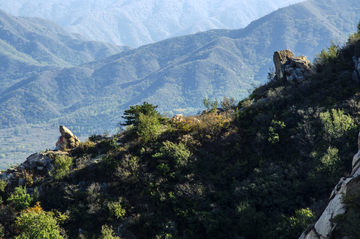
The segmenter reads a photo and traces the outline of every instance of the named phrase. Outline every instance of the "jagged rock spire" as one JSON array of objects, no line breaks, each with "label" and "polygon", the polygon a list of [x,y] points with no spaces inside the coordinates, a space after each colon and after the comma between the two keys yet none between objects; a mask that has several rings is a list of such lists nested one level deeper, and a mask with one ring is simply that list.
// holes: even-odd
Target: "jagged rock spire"
[{"label": "jagged rock spire", "polygon": [[313,72],[313,67],[308,59],[304,56],[302,56],[294,57],[293,53],[289,50],[284,50],[282,51],[276,51],[274,54],[273,59],[276,71],[276,75],[277,79],[283,79],[285,76],[287,80],[300,80],[302,79]]},{"label": "jagged rock spire", "polygon": [[59,128],[61,135],[58,140],[56,144],[57,149],[70,149],[78,147],[80,143],[80,140],[66,127],[62,125]]}]

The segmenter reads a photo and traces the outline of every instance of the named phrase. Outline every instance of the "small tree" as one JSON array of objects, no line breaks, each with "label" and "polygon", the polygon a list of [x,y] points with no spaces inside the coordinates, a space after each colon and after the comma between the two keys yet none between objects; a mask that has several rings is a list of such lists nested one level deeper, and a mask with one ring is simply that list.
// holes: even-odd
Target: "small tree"
[{"label": "small tree", "polygon": [[223,99],[220,103],[221,106],[224,111],[228,111],[229,110],[233,107],[235,106],[235,101],[233,97],[229,98],[228,99],[225,95]]},{"label": "small tree", "polygon": [[144,105],[140,105],[130,106],[130,109],[126,110],[125,111],[124,116],[121,117],[126,120],[124,123],[119,122],[119,126],[126,126],[133,125],[136,127],[140,114],[141,113],[144,115],[150,115],[158,117],[156,118],[161,118],[160,112],[159,114],[156,109],[159,106],[155,106],[151,104],[150,104],[145,101],[143,104]]},{"label": "small tree", "polygon": [[136,123],[137,123],[135,127],[135,131],[138,136],[144,139],[145,142],[147,142],[157,138],[159,135],[161,127],[161,125],[158,119],[155,115],[146,115],[142,113],[140,113]]},{"label": "small tree", "polygon": [[218,107],[219,102],[217,101],[219,100],[212,101],[211,102],[209,98],[204,98],[203,102],[205,107],[206,107],[209,112],[215,112],[217,107]]}]

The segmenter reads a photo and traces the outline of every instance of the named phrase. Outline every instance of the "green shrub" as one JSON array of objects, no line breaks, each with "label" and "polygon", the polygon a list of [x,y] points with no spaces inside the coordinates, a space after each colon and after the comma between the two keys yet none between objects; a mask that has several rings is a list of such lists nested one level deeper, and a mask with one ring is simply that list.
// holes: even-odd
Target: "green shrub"
[{"label": "green shrub", "polygon": [[278,132],[282,129],[286,127],[285,123],[284,122],[272,120],[271,125],[269,128],[269,136],[268,141],[272,143],[275,143],[279,141],[280,139]]},{"label": "green shrub", "polygon": [[70,170],[70,166],[72,166],[73,162],[73,158],[71,157],[57,155],[54,162],[55,164],[55,168],[53,176],[54,180],[60,180],[63,178],[68,174]]},{"label": "green shrub", "polygon": [[355,127],[355,125],[354,121],[350,115],[346,115],[342,110],[331,109],[331,111],[323,112],[325,113],[320,113],[320,118],[322,122],[325,133],[325,136],[327,140],[335,139],[339,138],[347,132]]},{"label": "green shrub", "polygon": [[283,215],[283,220],[278,224],[276,228],[276,232],[277,238],[281,239],[292,238],[294,234],[295,235],[301,235],[302,232],[306,229],[308,224],[312,223],[315,219],[315,215],[314,214],[309,208],[304,208],[306,209],[299,209],[295,211],[295,216],[292,216],[286,219]]},{"label": "green shrub", "polygon": [[57,219],[52,212],[47,212],[43,210],[38,202],[34,207],[24,210],[20,214],[16,219],[15,223],[15,227],[19,230],[19,235],[14,238],[19,239],[36,239],[40,238],[49,239],[61,239],[65,237],[62,235],[58,220]]},{"label": "green shrub", "polygon": [[161,125],[159,121],[157,116],[151,115],[147,115],[140,113],[137,121],[137,125],[135,126],[135,130],[136,134],[140,137],[146,142],[148,142],[156,139],[160,134]]},{"label": "green shrub", "polygon": [[0,180],[0,193],[4,193],[5,191],[5,189],[7,185],[7,181]]},{"label": "green shrub", "polygon": [[119,200],[114,202],[109,202],[107,205],[110,212],[111,216],[115,216],[118,220],[120,217],[123,221],[126,211],[122,206],[121,204],[122,202],[122,198],[119,198]]},{"label": "green shrub", "polygon": [[24,209],[30,206],[30,205],[33,201],[33,199],[30,194],[27,194],[26,191],[26,187],[23,188],[21,185],[20,187],[16,187],[14,191],[7,200],[7,202],[12,203],[13,203],[16,210],[19,211]]},{"label": "green shrub", "polygon": [[168,159],[170,163],[177,167],[181,167],[186,165],[189,157],[191,156],[191,152],[187,149],[185,145],[181,143],[177,144],[175,144],[170,141],[165,141],[160,149],[160,152],[152,156],[154,157]]},{"label": "green shrub", "polygon": [[124,182],[131,183],[135,183],[139,181],[139,173],[140,167],[139,162],[139,158],[135,156],[129,155],[125,155],[125,157],[119,162],[118,167],[115,174],[118,177]]},{"label": "green shrub", "polygon": [[113,230],[112,226],[104,225],[103,224],[102,229],[100,239],[121,239],[120,237],[116,236],[114,231]]},{"label": "green shrub", "polygon": [[95,143],[91,140],[90,141],[90,137],[89,136],[89,140],[84,142],[81,142],[79,146],[79,148],[82,152],[86,154],[91,154],[93,158],[94,157],[98,154],[98,149]]},{"label": "green shrub", "polygon": [[1,223],[0,226],[0,238],[3,238],[5,235],[5,230],[3,225]]},{"label": "green shrub", "polygon": [[331,62],[338,57],[339,53],[339,46],[335,44],[333,43],[335,42],[331,42],[331,45],[325,49],[321,50],[321,53],[317,54],[314,61],[315,61],[315,64],[327,64]]},{"label": "green shrub", "polygon": [[209,98],[204,98],[203,103],[206,108],[208,111],[209,112],[215,112],[217,107],[218,107],[219,102],[217,101],[219,100],[212,101],[211,102]]}]

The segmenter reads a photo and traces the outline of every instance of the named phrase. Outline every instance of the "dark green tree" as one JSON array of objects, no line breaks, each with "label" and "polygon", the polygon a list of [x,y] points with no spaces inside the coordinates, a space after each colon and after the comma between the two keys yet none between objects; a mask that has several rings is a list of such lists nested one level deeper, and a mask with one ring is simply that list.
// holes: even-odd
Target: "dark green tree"
[{"label": "dark green tree", "polygon": [[162,118],[160,114],[160,113],[157,112],[156,108],[158,107],[157,105],[155,106],[151,104],[150,104],[145,101],[142,105],[140,105],[130,106],[130,109],[124,111],[124,116],[121,117],[126,120],[125,121],[124,123],[120,122],[119,125],[119,126],[123,126],[134,125],[136,128],[136,125],[138,121],[140,113],[142,113],[144,115],[150,116],[154,116],[160,119]]}]

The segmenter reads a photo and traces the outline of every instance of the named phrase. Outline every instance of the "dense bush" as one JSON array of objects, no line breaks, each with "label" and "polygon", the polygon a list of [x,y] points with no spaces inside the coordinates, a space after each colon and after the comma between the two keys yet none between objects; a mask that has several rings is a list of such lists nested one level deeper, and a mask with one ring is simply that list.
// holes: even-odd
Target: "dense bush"
[{"label": "dense bush", "polygon": [[71,167],[73,163],[73,159],[72,157],[57,155],[55,158],[54,162],[55,166],[55,171],[54,169],[53,176],[54,180],[60,180],[66,176],[70,171],[70,167]]},{"label": "dense bush", "polygon": [[61,222],[67,217],[61,214],[59,218],[55,217],[54,213],[44,211],[40,205],[38,201],[35,206],[27,209],[21,212],[19,216],[16,218],[15,225],[19,233],[20,234],[14,238],[19,239],[36,239],[40,238],[53,239],[59,239],[66,238],[66,235],[62,231],[59,226],[59,221]]},{"label": "dense bush", "polygon": [[13,203],[16,210],[19,211],[25,209],[30,206],[30,205],[33,201],[33,199],[30,194],[27,194],[26,189],[26,187],[18,186],[20,187],[16,187],[14,191],[7,200],[7,202],[12,203]]},{"label": "dense bush", "polygon": [[103,239],[121,239],[120,237],[116,236],[111,226],[105,225],[103,226],[102,227],[101,236],[98,238]]}]

